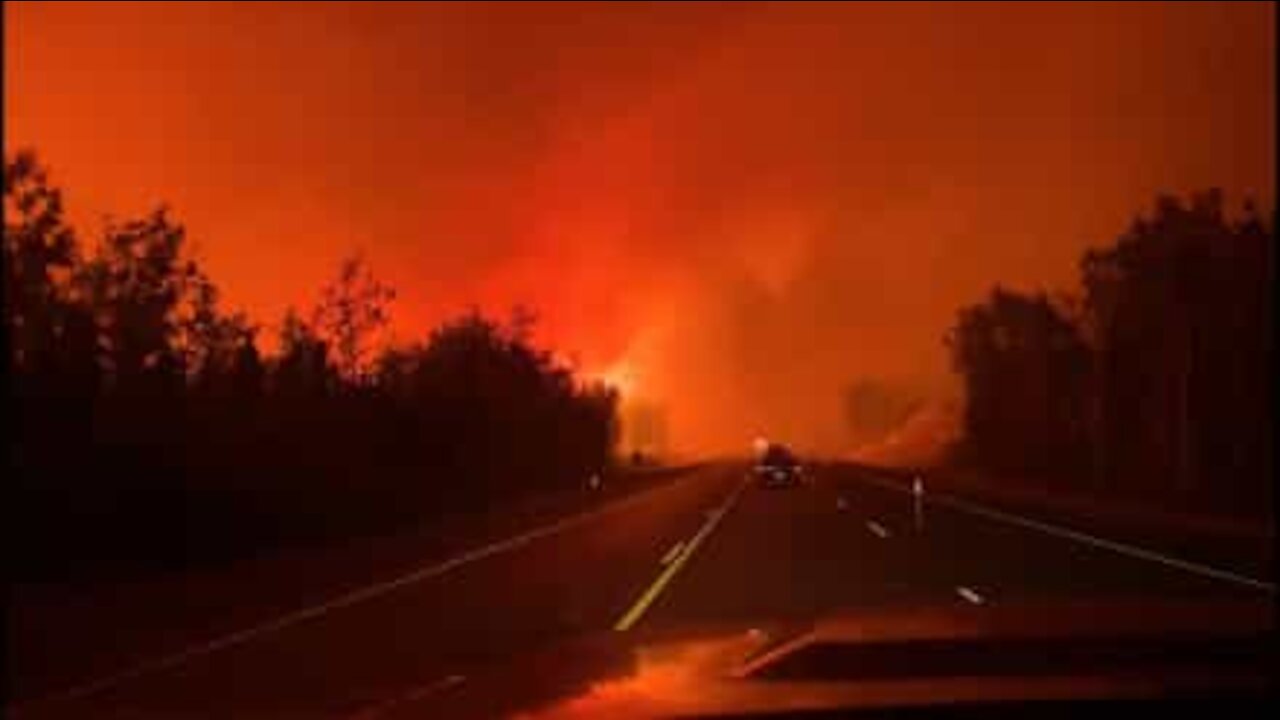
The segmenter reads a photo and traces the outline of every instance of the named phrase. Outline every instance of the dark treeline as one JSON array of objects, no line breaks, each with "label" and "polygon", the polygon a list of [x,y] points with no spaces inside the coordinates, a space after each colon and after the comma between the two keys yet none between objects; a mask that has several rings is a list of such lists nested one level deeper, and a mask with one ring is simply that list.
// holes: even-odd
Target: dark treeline
[{"label": "dark treeline", "polygon": [[1150,218],[1139,218],[1111,247],[1088,251],[1080,262],[1083,297],[1063,299],[996,288],[985,302],[962,310],[948,340],[954,366],[963,379],[967,397],[963,439],[955,450],[957,462],[1016,477],[1030,478],[1096,493],[1147,498],[1163,504],[1237,513],[1266,512],[1272,499],[1272,311],[1274,216],[1265,224],[1249,202],[1239,220],[1226,217],[1222,193],[1211,189],[1186,201],[1161,196]]},{"label": "dark treeline", "polygon": [[4,288],[10,411],[5,523],[20,577],[61,577],[168,566],[255,552],[285,543],[376,531],[577,485],[609,463],[616,436],[616,395],[604,386],[583,384],[530,342],[531,316],[519,310],[506,322],[495,322],[474,311],[433,330],[419,342],[375,351],[372,340],[386,321],[391,291],[372,278],[359,258],[345,263],[312,312],[290,311],[281,323],[276,352],[268,357],[259,350],[259,328],[243,315],[222,310],[214,283],[183,253],[184,231],[163,209],[137,220],[109,222],[90,253],[64,219],[61,196],[29,152],[5,161]]}]

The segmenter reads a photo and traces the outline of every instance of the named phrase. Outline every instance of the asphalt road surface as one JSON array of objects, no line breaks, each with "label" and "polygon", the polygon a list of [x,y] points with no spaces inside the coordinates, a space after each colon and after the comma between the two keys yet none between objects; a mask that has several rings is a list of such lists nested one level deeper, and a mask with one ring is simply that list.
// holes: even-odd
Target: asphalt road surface
[{"label": "asphalt road surface", "polygon": [[[821,467],[808,487],[768,490],[748,483],[745,465],[723,464],[700,468],[687,478],[538,529],[446,558],[434,558],[410,572],[210,638],[192,638],[185,647],[7,706],[9,717],[379,717],[410,703],[429,716],[432,699],[467,683],[467,676],[503,659],[528,654],[574,637],[605,633],[644,639],[694,628],[747,627],[756,622],[798,622],[860,609],[959,603],[981,606],[1036,598],[1274,597],[1275,586],[1254,568],[1178,556],[1080,532],[1040,517],[1030,518],[928,493],[918,499],[906,488],[854,468]],[[102,632],[129,633],[125,626]]]}]

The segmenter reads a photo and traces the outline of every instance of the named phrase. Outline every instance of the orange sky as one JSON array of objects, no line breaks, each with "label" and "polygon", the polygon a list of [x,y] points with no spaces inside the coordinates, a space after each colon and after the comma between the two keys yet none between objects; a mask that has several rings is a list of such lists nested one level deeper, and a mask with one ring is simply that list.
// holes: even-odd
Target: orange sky
[{"label": "orange sky", "polygon": [[635,391],[668,407],[673,440],[684,449],[743,449],[758,432],[825,449],[841,448],[840,390],[858,377],[889,377],[941,396],[953,387],[940,339],[958,306],[979,298],[996,280],[1020,287],[1071,287],[1080,250],[1109,240],[1160,190],[1186,191],[1213,184],[1270,199],[1275,191],[1274,4],[741,4],[75,3],[5,2],[5,145],[33,145],[67,189],[74,220],[92,230],[103,213],[132,214],[166,200],[189,227],[197,252],[230,304],[272,323],[289,303],[309,305],[344,254],[361,249],[377,274],[397,288],[396,333],[408,338],[473,302],[497,310],[522,301],[540,310],[544,340],[593,369],[625,364]]}]

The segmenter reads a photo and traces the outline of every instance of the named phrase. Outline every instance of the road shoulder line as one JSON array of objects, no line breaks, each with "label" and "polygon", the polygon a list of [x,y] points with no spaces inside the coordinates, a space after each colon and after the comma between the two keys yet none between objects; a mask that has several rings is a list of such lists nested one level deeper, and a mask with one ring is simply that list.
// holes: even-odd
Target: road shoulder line
[{"label": "road shoulder line", "polygon": [[[1275,594],[1276,584],[1233,572],[1186,560],[1132,545],[1102,538],[1068,528],[998,510],[942,493],[931,492],[924,495],[923,501],[949,507],[964,512],[1038,531],[1047,534],[1104,549],[1134,558],[1157,563],[1202,576],[1233,583]],[[892,482],[874,478],[858,477],[857,479],[879,486],[910,494],[911,489]]]},{"label": "road shoulder line", "polygon": [[397,708],[433,695],[466,682],[466,676],[454,674],[412,689],[399,696],[366,707],[348,716],[347,720],[370,720],[383,716]]},{"label": "road shoulder line", "polygon": [[603,506],[583,511],[509,538],[492,542],[430,565],[415,569],[388,580],[367,585],[338,595],[328,600],[281,615],[277,617],[153,659],[141,661],[125,670],[26,701],[0,706],[11,716],[50,704],[69,701],[95,694],[134,679],[180,666],[198,658],[249,642],[255,639],[392,592],[401,588],[428,580],[465,565],[518,548],[534,540],[553,535],[639,503],[672,485],[663,485],[646,492],[638,492]]}]

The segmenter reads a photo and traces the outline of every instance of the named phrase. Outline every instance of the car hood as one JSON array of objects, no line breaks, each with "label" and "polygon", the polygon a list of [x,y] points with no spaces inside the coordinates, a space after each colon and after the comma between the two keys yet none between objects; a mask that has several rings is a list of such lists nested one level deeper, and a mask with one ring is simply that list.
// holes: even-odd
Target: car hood
[{"label": "car hood", "polygon": [[502,665],[479,669],[432,695],[397,705],[387,717],[641,718],[683,716],[696,717],[841,709],[899,708],[943,703],[1146,698],[1181,693],[1274,697],[1275,619],[1271,602],[1141,601],[1026,603],[979,606],[941,606],[847,612],[803,624],[769,622],[584,636]]}]

